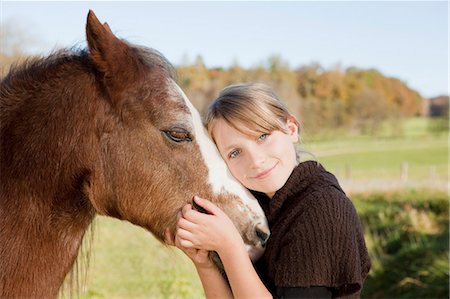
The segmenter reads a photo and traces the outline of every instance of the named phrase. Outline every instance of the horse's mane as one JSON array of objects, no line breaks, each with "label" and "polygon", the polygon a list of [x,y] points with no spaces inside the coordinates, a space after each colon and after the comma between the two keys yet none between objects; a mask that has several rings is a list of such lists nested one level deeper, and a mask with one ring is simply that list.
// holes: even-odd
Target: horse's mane
[{"label": "horse's mane", "polygon": [[[15,62],[11,65],[9,71],[0,81],[4,88],[12,85],[15,80],[26,79],[36,79],[43,75],[43,72],[48,72],[48,70],[61,65],[73,62],[78,62],[82,65],[95,68],[89,54],[88,48],[73,47],[71,48],[65,48],[53,51],[49,55],[44,57],[40,56],[34,56],[28,57],[23,60]],[[141,57],[143,63],[151,67],[157,67],[167,72],[171,78],[175,79],[176,75],[175,69],[173,66],[160,52],[152,48],[134,45],[126,43]]]},{"label": "horse's mane", "polygon": [[15,96],[21,94],[25,91],[35,90],[39,90],[42,84],[57,73],[53,71],[58,69],[64,65],[77,65],[92,68],[94,67],[86,49],[72,48],[70,49],[61,49],[53,52],[48,56],[44,57],[38,56],[32,56],[16,62],[11,65],[8,73],[0,80],[0,115],[3,123],[9,119],[8,115],[22,105],[26,98],[22,96]]},{"label": "horse's mane", "polygon": [[64,63],[68,63],[78,61],[82,63],[86,63],[91,64],[88,52],[88,50],[74,47],[72,48],[66,48],[52,51],[48,56],[31,56],[11,64],[9,71],[2,80],[2,84],[10,84],[14,82],[13,80],[20,79],[34,79],[42,75],[42,72],[60,65]]},{"label": "horse's mane", "polygon": [[[23,97],[15,97],[14,95],[19,94],[23,91],[35,90],[39,90],[43,82],[50,81],[51,76],[57,76],[65,72],[70,72],[75,75],[75,70],[88,73],[96,73],[98,72],[90,56],[88,48],[73,47],[56,50],[46,57],[36,56],[29,57],[23,60],[12,64],[8,73],[0,82],[0,118],[4,126],[8,121],[10,113],[22,105],[24,101]],[[141,63],[153,69],[157,69],[167,74],[168,77],[176,80],[176,73],[175,69],[172,65],[161,53],[154,49],[146,47],[133,45],[127,43]]]}]

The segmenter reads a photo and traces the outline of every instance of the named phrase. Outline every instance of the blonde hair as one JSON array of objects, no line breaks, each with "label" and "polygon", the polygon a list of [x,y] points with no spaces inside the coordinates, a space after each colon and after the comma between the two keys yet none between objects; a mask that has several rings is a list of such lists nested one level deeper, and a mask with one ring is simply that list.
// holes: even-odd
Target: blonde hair
[{"label": "blonde hair", "polygon": [[273,90],[266,85],[259,83],[249,83],[229,86],[222,90],[216,99],[211,103],[206,112],[205,119],[205,125],[211,137],[214,139],[212,131],[217,121],[221,119],[240,132],[247,135],[256,135],[260,133],[269,133],[276,130],[286,132],[284,125],[288,118],[292,118],[298,123],[294,116],[289,112],[285,104],[281,101]]}]

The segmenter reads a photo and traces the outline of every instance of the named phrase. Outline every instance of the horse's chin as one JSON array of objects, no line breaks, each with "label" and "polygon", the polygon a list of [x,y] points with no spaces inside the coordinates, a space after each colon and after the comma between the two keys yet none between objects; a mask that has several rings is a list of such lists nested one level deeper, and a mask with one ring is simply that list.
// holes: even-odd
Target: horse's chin
[{"label": "horse's chin", "polygon": [[263,254],[264,254],[265,248],[260,245],[254,246],[246,245],[246,248],[250,258],[253,263],[260,259]]},{"label": "horse's chin", "polygon": [[225,272],[223,264],[217,252],[213,251],[210,251],[209,253],[209,257],[211,261],[212,261],[222,274],[223,275],[225,275]]}]

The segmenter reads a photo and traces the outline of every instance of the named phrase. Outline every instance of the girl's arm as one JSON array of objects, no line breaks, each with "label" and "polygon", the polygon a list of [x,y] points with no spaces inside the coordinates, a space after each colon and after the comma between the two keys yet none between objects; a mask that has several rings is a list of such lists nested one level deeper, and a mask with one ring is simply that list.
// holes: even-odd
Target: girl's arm
[{"label": "girl's arm", "polygon": [[[223,264],[229,280],[234,298],[272,298],[272,296],[261,281],[254,268],[246,250],[243,240],[234,225],[225,213],[216,206],[207,200],[194,197],[195,202],[211,214],[204,214],[191,209],[191,205],[186,205],[183,209],[182,216],[178,221],[177,237],[179,241],[180,246],[189,249],[199,249],[215,251],[219,254]],[[210,284],[205,279],[206,286],[209,290]],[[210,274],[204,273],[207,277]]]},{"label": "girl's arm", "polygon": [[230,289],[228,284],[225,279],[215,266],[209,268],[199,267],[194,263],[196,266],[197,272],[200,278],[204,291],[206,298],[210,299],[214,298],[221,299],[233,298],[233,295]]},{"label": "girl's arm", "polygon": [[224,266],[226,272],[235,298],[273,298],[260,279],[255,270],[246,250],[243,241],[242,244],[236,244],[233,246],[225,246],[218,252]]},{"label": "girl's arm", "polygon": [[[234,298],[226,280],[209,258],[209,251],[201,249],[189,248],[183,247],[180,243],[180,239],[178,233],[174,238],[168,229],[167,229],[165,239],[166,243],[170,245],[175,246],[182,250],[193,262],[195,266],[203,287],[206,298],[211,299],[215,298],[220,299],[227,299]],[[180,211],[178,218],[182,217]]]}]

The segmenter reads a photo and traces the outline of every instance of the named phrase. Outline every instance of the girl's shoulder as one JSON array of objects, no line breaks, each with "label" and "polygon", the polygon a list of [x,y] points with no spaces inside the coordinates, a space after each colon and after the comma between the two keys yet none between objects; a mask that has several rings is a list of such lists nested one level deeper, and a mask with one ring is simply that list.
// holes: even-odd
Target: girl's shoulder
[{"label": "girl's shoulder", "polygon": [[294,195],[286,201],[285,209],[289,215],[293,226],[299,225],[303,227],[306,225],[314,226],[318,223],[326,222],[338,224],[342,221],[358,222],[359,218],[356,210],[352,202],[336,181],[328,181],[324,180],[312,184],[302,192]]},{"label": "girl's shoulder", "polygon": [[321,192],[326,192],[332,195],[337,195],[337,193],[345,193],[342,189],[335,175],[333,174],[323,167],[323,165],[316,161],[306,161],[300,163],[293,171],[291,175],[290,179],[285,186],[293,190],[292,194],[298,193]]},{"label": "girl's shoulder", "polygon": [[322,167],[306,182],[304,181],[298,183],[305,185],[301,188],[294,188],[292,189],[298,192],[291,192],[291,199],[302,201],[309,204],[318,203],[325,205],[333,204],[352,205],[350,200],[340,185],[336,177]]}]

